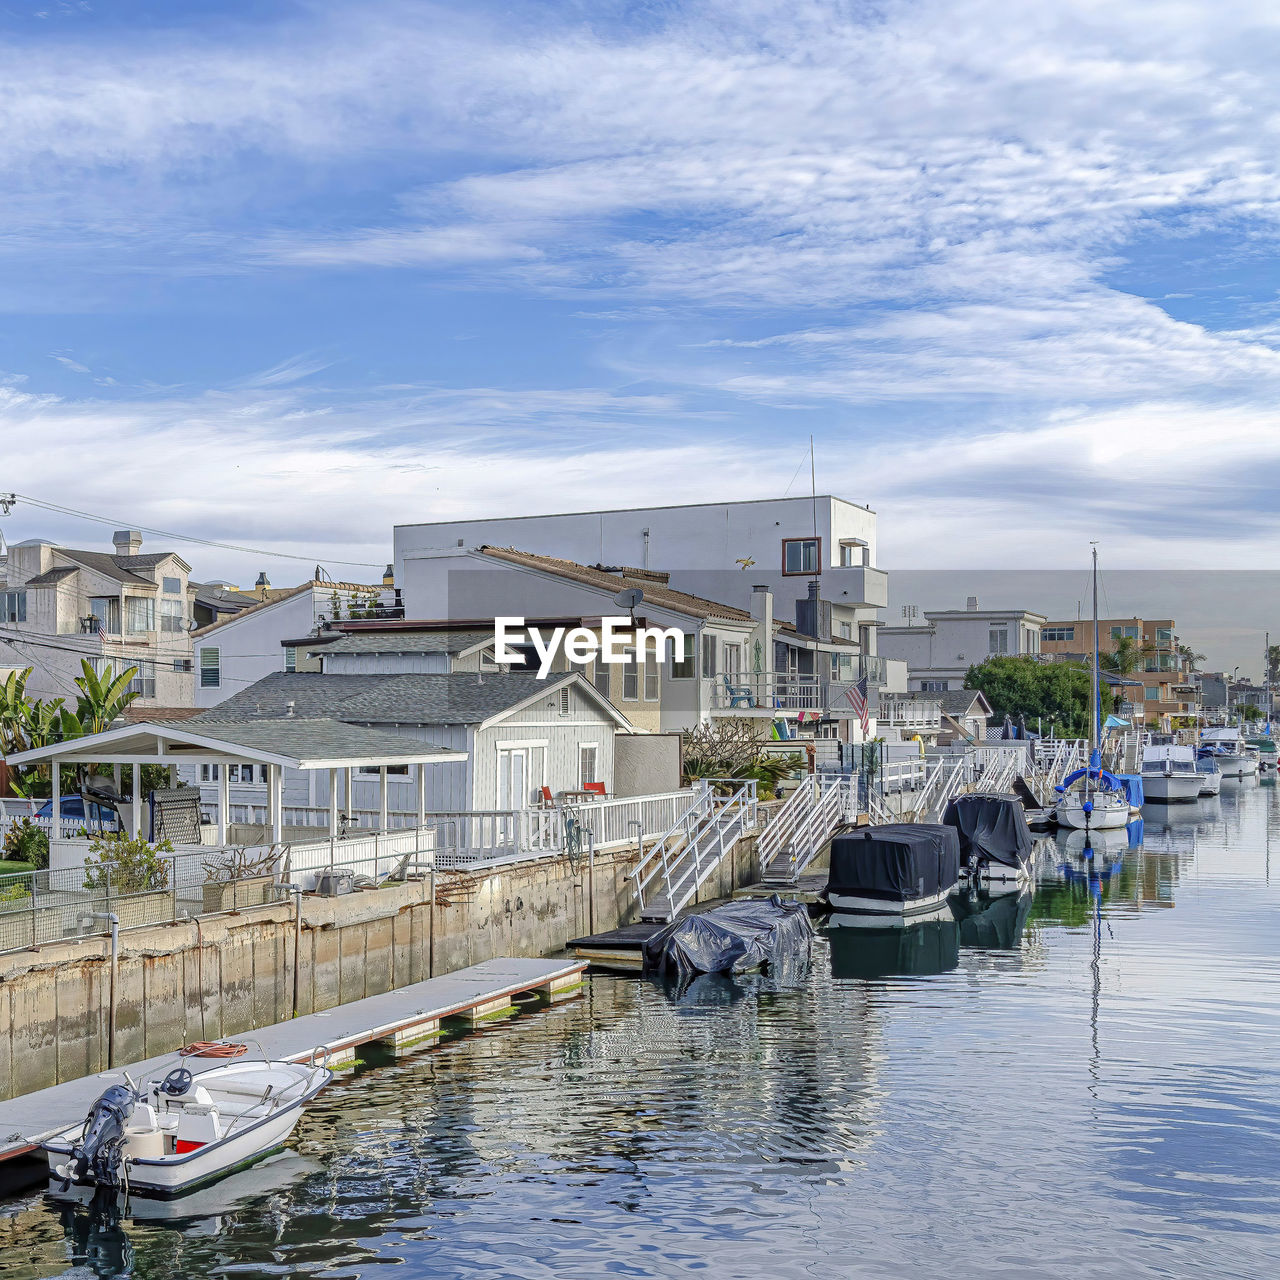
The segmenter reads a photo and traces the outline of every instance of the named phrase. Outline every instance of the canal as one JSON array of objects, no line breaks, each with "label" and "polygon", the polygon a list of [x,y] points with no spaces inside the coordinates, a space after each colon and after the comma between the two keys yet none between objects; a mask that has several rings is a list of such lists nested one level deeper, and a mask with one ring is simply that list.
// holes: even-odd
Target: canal
[{"label": "canal", "polygon": [[595,976],[581,1000],[524,1014],[407,1058],[347,1075],[309,1110],[290,1153],[203,1194],[176,1221],[111,1223],[55,1209],[36,1194],[0,1205],[0,1276],[289,1277],[459,1276],[512,1277],[1072,1277],[1253,1277],[1275,1274],[1280,1257],[1280,865],[1272,876],[1270,845],[1280,822],[1280,795],[1272,781],[1225,782],[1222,797],[1162,812],[1149,805],[1143,829],[1095,851],[1093,875],[1065,837],[1040,841],[1035,895],[961,907],[962,914],[904,931],[828,930],[819,937],[808,982],[790,990],[761,977],[699,980],[683,991],[628,977]]}]

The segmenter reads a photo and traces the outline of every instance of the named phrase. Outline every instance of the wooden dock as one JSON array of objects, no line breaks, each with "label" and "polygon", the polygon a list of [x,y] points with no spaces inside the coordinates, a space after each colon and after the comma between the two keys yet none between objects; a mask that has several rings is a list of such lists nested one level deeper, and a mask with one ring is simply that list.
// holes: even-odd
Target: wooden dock
[{"label": "wooden dock", "polygon": [[[397,1051],[432,1041],[442,1033],[442,1022],[455,1021],[475,1025],[513,1011],[518,997],[534,992],[553,1001],[567,996],[580,987],[586,966],[582,961],[507,957],[490,960],[462,970],[232,1037],[253,1046],[259,1045],[269,1059],[305,1061],[318,1049],[327,1054],[331,1068],[352,1064],[361,1046],[377,1044]],[[162,1064],[172,1066],[175,1054],[169,1053],[0,1102],[0,1165],[36,1153],[42,1139],[83,1117],[102,1092],[128,1072],[136,1082],[153,1077]],[[187,1063],[198,1070],[199,1058]]]}]

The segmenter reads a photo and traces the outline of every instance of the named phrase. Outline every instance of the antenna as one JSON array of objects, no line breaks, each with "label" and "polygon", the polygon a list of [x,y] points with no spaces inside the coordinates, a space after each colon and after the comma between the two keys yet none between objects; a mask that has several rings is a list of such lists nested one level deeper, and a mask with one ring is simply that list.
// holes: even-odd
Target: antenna
[{"label": "antenna", "polygon": [[918,606],[914,604],[904,604],[901,609],[902,615],[906,621],[908,626],[914,626],[918,613]]},{"label": "antenna", "polygon": [[818,557],[819,540],[818,533],[818,516],[816,486],[816,470],[814,446],[814,438],[811,433],[810,440],[811,486],[814,550],[814,578],[820,573],[821,567]]}]

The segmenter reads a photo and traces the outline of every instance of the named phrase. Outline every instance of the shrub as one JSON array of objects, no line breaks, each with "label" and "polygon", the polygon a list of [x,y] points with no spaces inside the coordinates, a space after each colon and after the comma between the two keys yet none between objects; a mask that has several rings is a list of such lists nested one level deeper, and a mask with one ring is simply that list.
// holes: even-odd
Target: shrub
[{"label": "shrub", "polygon": [[5,884],[0,884],[0,904],[11,903],[25,899],[29,896],[30,888],[30,881],[28,876]]},{"label": "shrub", "polygon": [[3,856],[5,860],[29,863],[35,869],[47,869],[49,862],[49,838],[47,833],[29,818],[24,818],[12,822],[3,839]]},{"label": "shrub", "polygon": [[90,858],[86,859],[84,888],[92,890],[97,889],[122,894],[164,890],[169,887],[170,863],[163,855],[173,855],[173,847],[167,839],[153,845],[141,838],[133,838],[122,832],[101,836],[90,843]]}]

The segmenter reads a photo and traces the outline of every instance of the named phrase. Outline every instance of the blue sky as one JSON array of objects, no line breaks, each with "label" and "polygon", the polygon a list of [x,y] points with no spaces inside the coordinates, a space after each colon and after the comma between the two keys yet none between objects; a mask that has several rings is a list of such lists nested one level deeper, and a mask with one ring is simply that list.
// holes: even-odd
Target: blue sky
[{"label": "blue sky", "polygon": [[[6,3],[0,6],[0,487],[138,523],[293,552],[348,574],[387,559],[394,521],[780,494],[807,486],[806,443],[815,436],[820,487],[877,508],[886,567],[1058,568],[1083,563],[1094,537],[1114,567],[1268,568],[1276,546],[1280,371],[1277,244],[1280,10],[1263,3],[957,0],[487,3]],[[95,543],[103,531],[19,506],[5,533]],[[204,551],[190,555],[205,576],[252,577],[260,560]]]}]

